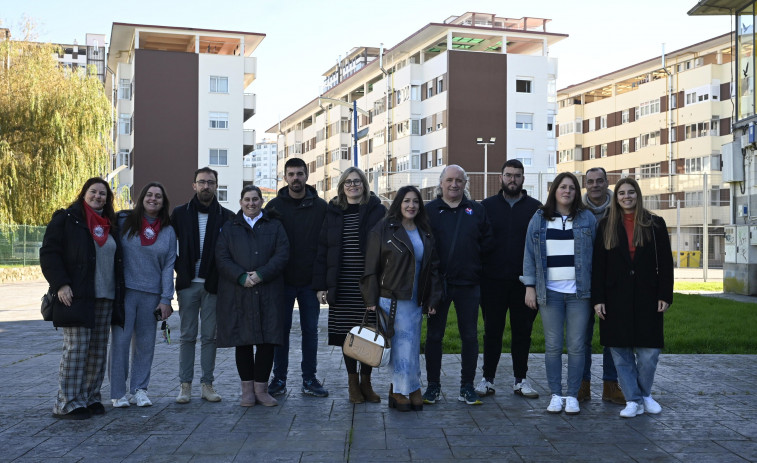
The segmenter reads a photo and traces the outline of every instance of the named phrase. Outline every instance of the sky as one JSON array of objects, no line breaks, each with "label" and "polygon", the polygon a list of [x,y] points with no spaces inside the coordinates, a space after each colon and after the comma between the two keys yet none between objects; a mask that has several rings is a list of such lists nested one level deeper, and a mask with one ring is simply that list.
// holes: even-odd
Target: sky
[{"label": "sky", "polygon": [[265,131],[318,95],[324,73],[352,48],[358,46],[384,46],[389,49],[430,22],[442,23],[446,18],[470,11],[495,14],[501,17],[520,18],[525,16],[551,19],[547,26],[547,32],[569,34],[567,38],[551,47],[550,56],[558,58],[557,87],[561,89],[660,55],[663,42],[668,52],[730,32],[733,18],[727,16],[690,17],[686,14],[698,0],[636,0],[632,2],[618,2],[611,0],[532,0],[527,2],[478,0],[461,1],[439,0],[432,2],[401,0],[363,1],[327,0],[323,1],[261,0],[214,2],[191,0],[131,0],[127,2],[100,2],[74,3],[57,0],[0,0],[0,21],[18,37],[22,20],[29,16],[37,25],[38,40],[61,43],[84,42],[86,33],[104,33],[108,42],[113,22],[214,29],[264,33],[266,37],[253,55],[258,57],[257,80],[246,90],[257,94],[257,113],[245,126],[256,130],[258,142],[267,136]]}]

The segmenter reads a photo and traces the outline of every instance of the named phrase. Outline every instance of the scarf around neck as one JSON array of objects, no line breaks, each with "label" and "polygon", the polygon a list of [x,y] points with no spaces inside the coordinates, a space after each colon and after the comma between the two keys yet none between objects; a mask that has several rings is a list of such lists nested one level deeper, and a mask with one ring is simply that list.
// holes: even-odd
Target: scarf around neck
[{"label": "scarf around neck", "polygon": [[107,240],[110,228],[110,223],[108,219],[102,216],[88,205],[86,202],[83,202],[87,224],[94,241],[101,247],[107,242]]},{"label": "scarf around neck", "polygon": [[142,225],[140,233],[140,240],[142,246],[149,246],[155,243],[158,237],[159,232],[161,228],[161,223],[159,218],[156,218],[152,224],[151,224],[144,215],[142,218]]}]

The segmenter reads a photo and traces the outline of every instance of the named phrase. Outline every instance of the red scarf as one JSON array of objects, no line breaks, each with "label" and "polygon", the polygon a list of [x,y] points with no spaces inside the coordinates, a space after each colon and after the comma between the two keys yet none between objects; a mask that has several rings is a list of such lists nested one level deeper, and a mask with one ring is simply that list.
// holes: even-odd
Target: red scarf
[{"label": "red scarf", "polygon": [[157,239],[161,226],[160,219],[156,219],[154,223],[150,224],[147,219],[143,215],[142,222],[142,226],[140,234],[141,246],[149,246],[155,243]]},{"label": "red scarf", "polygon": [[91,234],[96,243],[101,247],[106,243],[108,236],[110,227],[110,223],[107,218],[103,217],[94,210],[85,202],[83,202],[86,216],[87,224]]}]

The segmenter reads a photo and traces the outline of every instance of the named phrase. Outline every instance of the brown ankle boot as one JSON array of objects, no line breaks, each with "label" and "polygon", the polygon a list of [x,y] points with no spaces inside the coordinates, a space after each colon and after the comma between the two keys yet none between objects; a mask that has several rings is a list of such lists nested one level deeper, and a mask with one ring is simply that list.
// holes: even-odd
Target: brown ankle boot
[{"label": "brown ankle boot", "polygon": [[250,407],[254,406],[256,402],[254,388],[254,381],[241,381],[242,395],[241,394],[240,406],[245,407]]},{"label": "brown ankle boot", "polygon": [[348,374],[348,382],[349,402],[358,404],[366,402],[360,386],[359,381],[358,374]]},{"label": "brown ankle boot", "polygon": [[626,405],[626,401],[618,382],[608,381],[604,381],[602,399],[619,405]]},{"label": "brown ankle boot", "polygon": [[582,402],[587,401],[591,399],[590,390],[590,381],[582,380],[577,396],[577,401]]},{"label": "brown ankle boot", "polygon": [[268,407],[270,407],[278,405],[277,400],[270,395],[267,390],[268,388],[268,382],[254,382],[254,391],[256,403],[258,403]]},{"label": "brown ankle boot", "polygon": [[423,411],[423,399],[422,394],[420,388],[411,393],[409,397],[411,404],[411,409],[415,411]]},{"label": "brown ankle boot", "polygon": [[388,404],[389,402],[389,408],[394,408],[398,410],[403,412],[411,410],[411,402],[407,397],[402,394],[396,393],[393,392],[393,384],[390,386]]},{"label": "brown ankle boot", "polygon": [[371,379],[370,374],[362,374],[360,377],[360,390],[362,394],[366,401],[373,403],[378,403],[381,401],[380,397],[376,394],[372,388]]}]

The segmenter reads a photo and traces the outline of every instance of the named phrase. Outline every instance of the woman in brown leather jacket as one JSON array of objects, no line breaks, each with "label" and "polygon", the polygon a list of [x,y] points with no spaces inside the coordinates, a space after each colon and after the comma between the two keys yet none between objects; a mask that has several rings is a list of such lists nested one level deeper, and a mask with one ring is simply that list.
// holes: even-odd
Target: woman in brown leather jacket
[{"label": "woman in brown leather jacket", "polygon": [[359,284],[368,310],[375,310],[377,305],[393,319],[393,330],[391,358],[393,373],[393,378],[389,393],[389,407],[402,411],[422,410],[423,404],[420,388],[420,341],[422,318],[424,312],[432,315],[441,298],[441,284],[438,270],[439,260],[436,253],[433,238],[419,190],[412,186],[405,186],[399,189],[386,217],[373,228],[369,235],[365,261],[365,272]]}]

